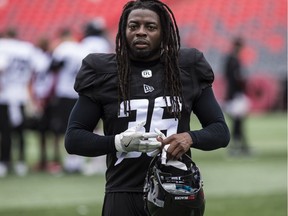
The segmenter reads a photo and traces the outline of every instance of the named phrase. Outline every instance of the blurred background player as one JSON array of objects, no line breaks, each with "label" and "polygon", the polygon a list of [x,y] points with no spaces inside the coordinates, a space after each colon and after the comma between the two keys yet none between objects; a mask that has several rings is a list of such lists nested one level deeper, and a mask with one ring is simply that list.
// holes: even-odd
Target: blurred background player
[{"label": "blurred background player", "polygon": [[240,55],[244,45],[244,41],[241,37],[237,37],[232,41],[232,45],[230,53],[225,58],[224,72],[226,83],[227,88],[226,89],[225,106],[225,110],[231,119],[232,123],[232,128],[231,133],[232,137],[231,144],[228,149],[231,155],[245,155],[249,153],[249,148],[245,134],[244,121],[249,111],[249,101],[245,93],[245,87],[246,81]]},{"label": "blurred background player", "polygon": [[[65,28],[60,31],[60,42],[53,51],[52,56],[53,62],[62,65],[57,74],[57,80],[55,86],[54,96],[51,101],[52,111],[52,115],[51,119],[52,129],[55,134],[55,148],[54,168],[55,172],[60,172],[62,168],[61,156],[61,152],[63,140],[63,136],[65,132],[69,116],[70,113],[78,97],[78,95],[73,88],[76,76],[80,67],[81,62],[83,58],[82,49],[79,43],[75,38],[70,29]],[[84,159],[78,156],[74,155],[68,155],[65,157],[63,162],[64,170],[68,172],[79,172],[82,166]]]},{"label": "blurred background player", "polygon": [[[33,44],[16,39],[17,33],[15,29],[9,29],[1,40],[0,43],[0,56],[2,63],[0,77],[0,134],[1,140],[0,147],[1,145],[0,153],[1,151],[0,160],[0,176],[4,176],[12,170],[12,142],[15,143],[19,151],[17,157],[16,162],[14,165],[14,170],[18,175],[22,176],[26,174],[28,170],[25,155],[25,141],[23,133],[24,132],[25,114],[24,109],[27,103],[30,99],[29,91],[29,87],[31,83],[32,76],[35,70],[35,63],[34,58],[36,50]],[[12,132],[13,134],[13,140],[12,137]]]},{"label": "blurred background player", "polygon": [[[83,58],[87,56],[88,54],[93,53],[107,53],[114,52],[113,48],[110,41],[108,33],[106,27],[106,23],[104,18],[100,17],[96,17],[85,25],[83,29],[83,38],[81,41],[81,45],[83,54]],[[85,159],[86,161],[82,169],[82,173],[85,175],[104,174],[106,169],[106,155],[103,156]],[[99,134],[103,134],[99,126],[101,123],[95,128],[95,132]]]},{"label": "blurred background player", "polygon": [[[58,70],[62,67],[62,63],[52,61],[52,55],[50,45],[50,41],[42,37],[37,44],[38,52],[35,58],[37,62],[37,72],[33,77],[31,88],[32,102],[29,113],[30,113],[27,124],[27,127],[35,131],[39,140],[39,163],[33,168],[39,171],[49,171],[54,172],[54,162],[53,160],[51,164],[51,168],[48,162],[47,147],[47,143],[49,139],[49,135],[52,129],[51,120],[52,116],[51,105],[52,98],[54,97],[55,88],[57,80],[57,74]],[[58,158],[58,151],[54,150],[53,154],[56,154],[53,159]],[[54,148],[58,149],[54,142]]]},{"label": "blurred background player", "polygon": [[83,37],[81,41],[81,45],[84,53],[84,55],[88,55],[90,53],[108,53],[114,51],[110,42],[109,36],[106,27],[106,23],[104,18],[100,17],[96,17],[85,25],[83,31]]}]

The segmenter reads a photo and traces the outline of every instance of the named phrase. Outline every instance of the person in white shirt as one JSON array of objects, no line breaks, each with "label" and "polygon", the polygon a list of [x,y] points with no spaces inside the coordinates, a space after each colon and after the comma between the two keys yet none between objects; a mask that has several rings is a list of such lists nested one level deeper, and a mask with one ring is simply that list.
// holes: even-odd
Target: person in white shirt
[{"label": "person in white shirt", "polygon": [[8,172],[12,169],[11,151],[12,139],[11,135],[13,131],[17,136],[13,136],[13,141],[17,139],[18,143],[19,153],[17,162],[14,167],[15,171],[18,175],[25,175],[28,170],[25,160],[25,141],[23,133],[24,131],[25,115],[24,108],[30,96],[28,90],[35,67],[35,62],[33,57],[36,51],[35,46],[31,43],[24,41],[22,41],[16,38],[17,34],[16,30],[11,29],[6,32],[5,37],[0,40],[0,57],[1,61],[0,88],[0,135],[1,139],[0,144],[1,149],[0,160],[0,176],[6,176]]},{"label": "person in white shirt", "polygon": [[[47,147],[48,141],[52,140],[47,132],[51,132],[51,128],[52,126],[50,122],[51,116],[52,115],[50,101],[54,94],[55,86],[57,75],[57,69],[62,65],[55,65],[52,61],[52,54],[50,48],[50,42],[47,38],[43,38],[38,41],[37,45],[38,51],[36,56],[34,56],[37,62],[37,66],[35,75],[34,75],[31,87],[31,92],[32,98],[30,106],[29,116],[27,126],[28,128],[33,130],[36,133],[39,140],[39,162],[33,168],[34,170],[39,171],[50,171],[50,165],[51,163],[53,168],[53,160],[48,164],[49,160],[47,152]],[[58,146],[53,146],[54,148],[58,148]]]},{"label": "person in white shirt", "polygon": [[114,52],[113,48],[110,42],[110,41],[106,27],[106,24],[104,18],[100,17],[96,17],[96,18],[88,22],[84,27],[83,33],[83,38],[81,41],[82,50],[85,56],[91,53],[107,53]]},{"label": "person in white shirt", "polygon": [[[82,48],[78,41],[74,38],[72,32],[68,29],[61,29],[60,36],[60,42],[55,48],[52,53],[52,58],[54,62],[64,65],[57,72],[57,79],[54,92],[54,97],[51,102],[52,104],[52,115],[51,119],[52,129],[55,134],[55,159],[54,157],[55,165],[55,172],[59,172],[62,168],[61,155],[61,145],[66,128],[70,112],[78,98],[78,94],[74,91],[74,84],[76,76],[80,68],[81,63],[83,58]],[[74,159],[74,156],[71,156],[73,159],[71,163],[73,164],[71,169],[66,169],[66,160],[64,157],[64,171],[71,172],[78,171],[78,164],[82,164],[83,159],[77,156],[77,159]]]}]

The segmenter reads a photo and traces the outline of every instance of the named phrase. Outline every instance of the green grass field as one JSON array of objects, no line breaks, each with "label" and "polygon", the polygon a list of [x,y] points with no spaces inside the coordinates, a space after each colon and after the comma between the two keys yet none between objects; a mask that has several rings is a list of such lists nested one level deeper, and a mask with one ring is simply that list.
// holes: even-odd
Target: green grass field
[{"label": "green grass field", "polygon": [[[206,216],[287,216],[287,118],[286,113],[272,113],[274,114],[256,115],[250,116],[246,124],[247,133],[253,153],[251,157],[232,157],[227,154],[227,149],[223,149],[209,152],[203,152],[198,150],[194,150],[193,157],[200,168],[204,181],[204,188],[206,196]],[[28,176],[22,177],[11,175],[0,180],[0,216],[63,216],[92,215],[97,216],[101,215],[101,208],[103,199],[104,187],[104,176],[88,176],[62,174],[54,176],[42,173],[30,173]],[[36,163],[37,159],[38,146],[32,132],[27,135],[29,142],[27,149],[30,164]]]}]

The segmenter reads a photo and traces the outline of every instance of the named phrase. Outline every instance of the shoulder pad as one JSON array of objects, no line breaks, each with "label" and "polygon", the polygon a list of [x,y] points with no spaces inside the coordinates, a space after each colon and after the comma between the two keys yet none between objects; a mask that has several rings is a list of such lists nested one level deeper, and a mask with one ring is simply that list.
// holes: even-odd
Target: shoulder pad
[{"label": "shoulder pad", "polygon": [[207,82],[211,84],[214,80],[214,74],[212,69],[210,65],[205,58],[202,52],[194,48],[184,48],[179,50],[179,65],[182,70],[185,71],[191,75],[194,76],[198,77],[199,81],[204,82],[202,81]]},{"label": "shoulder pad", "polygon": [[95,54],[90,54],[86,57],[83,59],[81,67],[79,72],[77,75],[76,80],[74,85],[74,89],[78,92],[80,92],[93,86],[97,86],[101,85],[101,84],[105,78],[113,76],[117,76],[116,54],[112,54],[94,53]]}]

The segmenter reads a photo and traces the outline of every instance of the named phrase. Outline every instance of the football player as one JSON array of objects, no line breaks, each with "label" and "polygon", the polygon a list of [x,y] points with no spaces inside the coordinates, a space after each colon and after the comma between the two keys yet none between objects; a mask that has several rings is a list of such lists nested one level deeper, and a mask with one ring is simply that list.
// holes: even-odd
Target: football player
[{"label": "football player", "polygon": [[244,47],[244,40],[240,37],[236,37],[232,42],[231,47],[231,51],[225,56],[224,69],[224,76],[226,84],[226,93],[224,110],[225,110],[231,120],[232,124],[231,137],[231,141],[232,141],[230,145],[229,154],[237,156],[242,155],[249,155],[250,149],[245,131],[245,121],[250,108],[250,103],[248,98],[245,93],[246,89],[245,83],[246,83],[244,71],[240,56],[242,51]]},{"label": "football player", "polygon": [[15,173],[21,176],[26,175],[28,171],[28,167],[26,163],[25,152],[25,144],[24,134],[26,115],[24,109],[27,103],[31,98],[28,90],[32,79],[33,73],[35,72],[36,62],[33,57],[37,54],[35,46],[31,43],[27,41],[23,41],[17,38],[17,30],[13,28],[6,31],[5,37],[0,40],[0,57],[1,61],[0,76],[0,149],[0,176],[6,176],[8,172],[12,171],[12,154],[11,150],[12,140],[12,133],[16,133],[16,145],[19,150],[19,156],[14,165]]},{"label": "football player", "polygon": [[[167,155],[170,160],[178,159],[185,153],[191,155],[190,148],[195,148],[203,150],[213,150],[227,146],[230,138],[229,131],[222,112],[213,94],[212,85],[214,78],[213,71],[201,52],[196,49],[180,49],[180,38],[178,28],[173,13],[167,5],[157,0],[139,0],[128,2],[123,9],[116,38],[116,54],[90,54],[83,61],[74,86],[80,96],[71,113],[65,139],[65,146],[68,153],[91,157],[107,155],[106,187],[102,215],[132,216],[147,215],[144,209],[143,188],[146,173],[153,156],[165,145],[171,144],[167,149]],[[190,131],[190,116],[193,111],[203,126],[202,130]],[[93,130],[101,118],[103,122],[104,135],[94,134]],[[154,129],[158,129],[168,138],[159,138]]]},{"label": "football player", "polygon": [[[60,41],[56,48],[53,51],[52,55],[53,61],[63,66],[57,71],[57,80],[55,86],[54,97],[51,101],[51,109],[52,115],[50,120],[53,127],[53,131],[55,135],[54,156],[54,162],[49,165],[50,172],[57,173],[61,171],[61,142],[65,132],[70,112],[76,102],[78,96],[73,88],[73,84],[77,73],[78,73],[83,55],[82,54],[82,48],[78,41],[75,38],[72,31],[67,28],[63,28],[60,32]],[[64,170],[68,172],[79,172],[83,163],[83,159],[74,155],[69,155],[64,158],[63,165]]]}]

